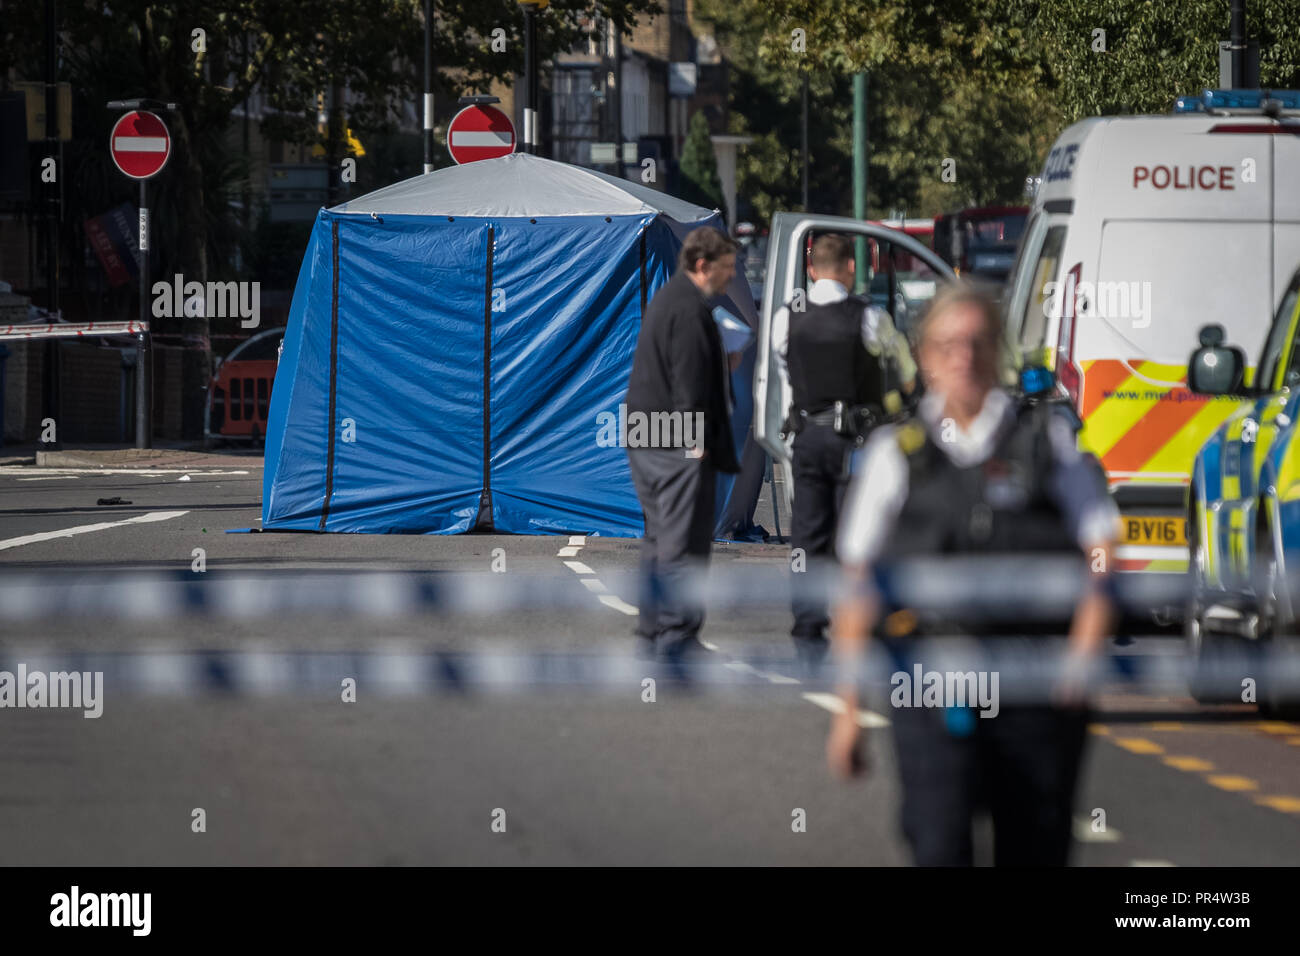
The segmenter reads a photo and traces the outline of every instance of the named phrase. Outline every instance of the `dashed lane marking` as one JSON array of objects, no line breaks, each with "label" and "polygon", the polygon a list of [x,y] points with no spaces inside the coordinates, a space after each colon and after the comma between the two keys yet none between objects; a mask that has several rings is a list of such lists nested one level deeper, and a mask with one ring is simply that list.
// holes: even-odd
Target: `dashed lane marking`
[{"label": "dashed lane marking", "polygon": [[1115,744],[1135,754],[1164,754],[1164,748],[1152,741],[1142,738],[1113,738]]},{"label": "dashed lane marking", "polygon": [[159,522],[186,515],[189,511],[160,511],[151,512],[125,520],[84,525],[48,532],[44,532],[7,539],[0,541],[0,551],[25,545],[131,525]]},{"label": "dashed lane marking", "polygon": [[1162,761],[1167,765],[1186,772],[1207,772],[1214,770],[1214,765],[1210,762],[1201,758],[1192,756],[1165,756]]},{"label": "dashed lane marking", "polygon": [[[629,616],[639,615],[639,609],[608,591],[591,567],[580,561],[574,560],[585,545],[585,536],[570,536],[567,545],[559,549],[557,555],[569,569],[578,574],[581,584],[594,594],[602,604]],[[724,666],[733,671],[760,678],[777,685],[801,685],[800,679],[772,671],[763,670],[728,655],[717,645],[707,640],[701,640],[701,644],[708,650],[726,659]],[[817,706],[833,713],[843,713],[843,702],[837,695],[825,693],[804,693],[802,697]],[[888,727],[890,722],[878,713],[859,709],[856,720],[863,728]]]},{"label": "dashed lane marking", "polygon": [[1256,729],[1268,734],[1281,735],[1290,735],[1300,732],[1300,725],[1293,723],[1281,721],[1260,721],[1255,724]]},{"label": "dashed lane marking", "polygon": [[[1232,793],[1253,794],[1261,786],[1255,779],[1237,774],[1215,773],[1215,764],[1200,757],[1185,755],[1164,755],[1164,748],[1155,742],[1142,738],[1112,736],[1109,729],[1091,724],[1089,730],[1098,735],[1107,737],[1118,746],[1136,754],[1162,755],[1161,760],[1165,765],[1184,772],[1200,774],[1206,783],[1218,789]],[[1295,735],[1296,724],[1278,721],[1261,721],[1245,725],[1252,732],[1263,732],[1289,744],[1300,744],[1300,736]],[[1255,804],[1290,814],[1300,814],[1300,797],[1282,794],[1253,796]],[[1174,731],[1190,729],[1177,722],[1156,722],[1146,726],[1153,731]]]},{"label": "dashed lane marking", "polygon": [[1282,812],[1300,814],[1300,798],[1292,796],[1262,796],[1255,799],[1256,803]]},{"label": "dashed lane marking", "polygon": [[610,594],[602,594],[597,597],[602,604],[628,616],[639,616],[639,610],[634,606],[627,603],[617,596]]},{"label": "dashed lane marking", "polygon": [[1128,865],[1131,867],[1174,867],[1177,865],[1167,860],[1135,860],[1130,861]]},{"label": "dashed lane marking", "polygon": [[1259,786],[1257,781],[1240,775],[1223,774],[1207,776],[1206,780],[1209,784],[1223,790],[1231,792],[1237,792],[1258,790]]},{"label": "dashed lane marking", "polygon": [[[845,709],[843,700],[837,695],[828,693],[818,693],[808,692],[801,695],[804,699],[823,709],[835,714],[843,714]],[[890,721],[881,715],[870,711],[859,709],[856,715],[856,720],[859,726],[865,728],[882,728],[890,725]]]}]

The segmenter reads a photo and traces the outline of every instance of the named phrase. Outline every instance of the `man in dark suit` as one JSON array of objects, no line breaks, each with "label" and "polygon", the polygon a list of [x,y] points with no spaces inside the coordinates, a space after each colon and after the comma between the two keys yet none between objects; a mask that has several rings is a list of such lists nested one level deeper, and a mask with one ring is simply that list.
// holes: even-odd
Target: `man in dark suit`
[{"label": "man in dark suit", "polygon": [[629,465],[646,522],[641,555],[641,593],[637,633],[639,653],[675,660],[702,648],[697,635],[704,619],[702,605],[685,593],[709,559],[713,534],[716,474],[740,471],[732,439],[730,377],[735,358],[728,356],[712,314],[711,300],[724,291],[735,272],[736,244],[719,230],[703,227],[688,234],[680,253],[677,273],[655,294],[643,317],[626,398]]}]

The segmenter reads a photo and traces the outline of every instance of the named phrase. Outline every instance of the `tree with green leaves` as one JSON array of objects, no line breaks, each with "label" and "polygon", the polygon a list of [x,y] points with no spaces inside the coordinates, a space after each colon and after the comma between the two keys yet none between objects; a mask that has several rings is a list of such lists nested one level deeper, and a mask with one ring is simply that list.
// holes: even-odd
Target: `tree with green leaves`
[{"label": "tree with green leaves", "polygon": [[[134,185],[114,171],[106,147],[114,116],[105,109],[107,100],[142,96],[178,103],[178,110],[165,117],[172,134],[174,155],[150,188],[161,275],[181,273],[193,281],[234,278],[232,259],[244,225],[257,216],[240,214],[235,204],[246,191],[248,166],[227,140],[233,117],[256,93],[265,109],[261,125],[266,136],[286,142],[321,146],[335,162],[341,161],[346,127],[364,136],[393,134],[404,106],[417,102],[422,88],[422,0],[204,0],[115,0],[110,4],[81,1],[58,4],[62,48],[59,79],[71,82],[74,92],[73,139],[64,153],[63,261],[81,259],[80,222],[121,202],[134,200]],[[437,0],[436,93],[442,103],[522,71],[523,17],[515,0]],[[595,13],[625,24],[658,7],[657,0],[554,0],[538,19],[538,42],[543,52],[569,49],[585,35],[584,20]],[[35,80],[43,76],[44,3],[0,3],[0,74]],[[192,341],[184,360],[185,432],[193,437],[201,426],[203,389],[209,376],[208,320],[188,319],[172,323]],[[323,131],[318,119],[318,96],[324,96],[330,117]],[[498,27],[506,34],[505,52],[494,50],[490,38]]]},{"label": "tree with green leaves", "polygon": [[721,185],[718,174],[716,156],[710,134],[709,125],[703,111],[697,111],[691,118],[679,166],[678,181],[676,192],[679,197],[702,206],[719,209],[726,215]]},{"label": "tree with green leaves", "polygon": [[[1027,43],[1032,20],[1030,6],[1020,0],[980,0],[922,4],[890,0],[701,0],[700,14],[712,23],[735,71],[732,86],[732,131],[755,136],[755,143],[742,152],[739,189],[765,219],[777,208],[797,208],[799,201],[799,88],[803,72],[810,77],[811,202],[818,211],[846,214],[851,210],[852,101],[850,79],[856,71],[868,71],[869,210],[877,218],[892,211],[926,215],[967,205],[1016,200],[1023,196],[1025,177],[1035,169],[1050,142],[1056,114],[1044,90],[1044,65]],[[945,159],[957,178],[944,179]]]},{"label": "tree with green leaves", "polygon": [[[1053,81],[1054,97],[1065,120],[1070,123],[1089,116],[1132,113],[1160,113],[1169,111],[1176,97],[1220,86],[1218,42],[1229,38],[1229,4],[1224,0],[1188,0],[1175,4],[1144,2],[1117,3],[1112,0],[1042,0],[1034,20],[1034,38]],[[1296,88],[1300,83],[1300,10],[1294,0],[1252,0],[1248,5],[1247,36],[1260,44],[1260,85],[1265,88]]]}]

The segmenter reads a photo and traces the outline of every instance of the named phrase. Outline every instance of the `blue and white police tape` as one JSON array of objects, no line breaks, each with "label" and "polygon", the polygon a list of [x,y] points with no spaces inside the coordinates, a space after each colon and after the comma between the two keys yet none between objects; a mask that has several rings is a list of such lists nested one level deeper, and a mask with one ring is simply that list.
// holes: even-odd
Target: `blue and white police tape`
[{"label": "blue and white police tape", "polygon": [[[134,621],[205,617],[251,620],[286,615],[321,615],[333,617],[396,618],[432,613],[476,615],[550,609],[601,611],[593,590],[634,601],[642,586],[636,572],[602,574],[600,578],[536,573],[369,571],[360,572],[224,571],[215,566],[204,572],[12,573],[0,577],[0,621],[46,620],[60,616]],[[877,569],[875,585],[893,604],[966,620],[1020,618],[1028,622],[1066,617],[1091,580],[1074,560],[1057,556],[987,556],[900,561]],[[832,600],[846,585],[840,571],[814,568],[795,574],[783,565],[716,566],[708,571],[698,566],[658,583],[661,595],[684,605],[720,609],[787,608],[793,592]],[[1112,592],[1128,610],[1182,607],[1189,596],[1186,581],[1173,575],[1117,575]]]},{"label": "blue and white police tape", "polygon": [[[264,647],[229,650],[190,650],[174,647],[115,652],[69,650],[50,645],[11,645],[0,649],[0,673],[103,673],[105,689],[113,695],[179,697],[210,695],[263,696],[337,696],[342,682],[351,678],[359,694],[382,697],[418,696],[468,692],[501,693],[551,689],[575,689],[614,694],[641,693],[649,679],[722,689],[825,690],[840,683],[845,671],[829,661],[812,673],[794,669],[790,658],[736,657],[725,653],[699,654],[674,662],[641,660],[630,653],[537,652],[504,645],[473,651],[436,650],[409,643],[382,642],[367,651],[318,651]],[[851,668],[856,685],[890,695],[904,683],[920,700],[928,690],[991,683],[1002,703],[1027,705],[1050,703],[1066,683],[1093,691],[1136,691],[1161,698],[1184,695],[1198,670],[1182,653],[1106,653],[1084,665],[1067,654],[1063,640],[934,638],[916,642],[903,653],[876,643],[862,664]],[[1214,671],[1230,692],[1224,702],[1252,703],[1263,690],[1300,701],[1300,653],[1271,647],[1215,659]]]}]

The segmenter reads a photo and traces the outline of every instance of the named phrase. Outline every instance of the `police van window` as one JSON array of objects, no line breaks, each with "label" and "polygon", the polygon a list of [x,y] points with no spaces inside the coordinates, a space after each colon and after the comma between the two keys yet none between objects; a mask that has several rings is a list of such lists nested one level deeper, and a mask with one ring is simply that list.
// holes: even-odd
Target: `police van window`
[{"label": "police van window", "polygon": [[[1260,364],[1260,374],[1256,384],[1269,391],[1277,387],[1293,388],[1300,383],[1300,349],[1295,346],[1297,330],[1297,306],[1300,302],[1300,274],[1293,279],[1277,312]],[[1285,376],[1280,383],[1276,383],[1276,372],[1278,365],[1285,358],[1289,358]]]},{"label": "police van window", "polygon": [[1061,255],[1067,230],[1065,226],[1055,226],[1048,229],[1033,266],[1022,312],[1017,323],[1019,330],[1019,343],[1023,349],[1032,349],[1042,346],[1046,338],[1049,302],[1052,297],[1049,283],[1057,281]]}]

